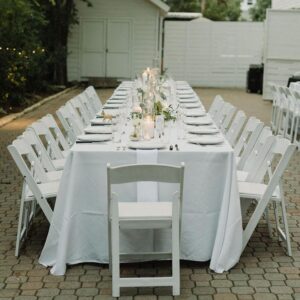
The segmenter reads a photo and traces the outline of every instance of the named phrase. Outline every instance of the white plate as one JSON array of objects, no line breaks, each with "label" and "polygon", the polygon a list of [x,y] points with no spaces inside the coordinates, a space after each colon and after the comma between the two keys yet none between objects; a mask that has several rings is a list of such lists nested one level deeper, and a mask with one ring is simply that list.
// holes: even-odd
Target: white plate
[{"label": "white plate", "polygon": [[161,149],[166,147],[165,143],[163,141],[155,140],[152,140],[148,141],[130,141],[127,146],[132,149],[141,149],[145,150],[156,149]]},{"label": "white plate", "polygon": [[128,95],[128,91],[117,90],[117,92],[116,90],[113,96],[127,96]]},{"label": "white plate", "polygon": [[206,116],[206,112],[202,110],[198,109],[200,110],[187,110],[183,112],[184,116],[189,117],[201,117]]},{"label": "white plate", "polygon": [[189,138],[188,141],[190,143],[196,144],[209,145],[214,145],[219,144],[224,142],[224,138],[221,136],[199,136],[201,137]]},{"label": "white plate", "polygon": [[120,99],[121,100],[117,99],[110,99],[105,103],[110,104],[120,104],[120,105],[124,104],[125,101]]},{"label": "white plate", "polygon": [[79,135],[77,138],[78,141],[87,142],[101,142],[108,141],[112,139],[112,136],[110,134],[104,135],[92,134],[89,134],[85,135]]},{"label": "white plate", "polygon": [[206,117],[202,117],[204,118],[186,118],[184,121],[185,124],[192,125],[197,125],[195,126],[204,125],[209,125],[213,123],[211,119]]},{"label": "white plate", "polygon": [[111,99],[116,100],[126,100],[127,96],[121,95],[113,95],[109,98]]},{"label": "white plate", "polygon": [[186,95],[176,95],[180,98],[178,99],[197,99],[198,100],[195,96],[194,94],[190,94]]},{"label": "white plate", "polygon": [[89,126],[83,130],[87,134],[111,134],[112,132],[112,128],[107,126],[103,126],[99,127],[100,126]]},{"label": "white plate", "polygon": [[108,120],[104,120],[103,118],[95,118],[97,119],[92,119],[91,122],[91,124],[96,125],[112,125],[112,121]]},{"label": "white plate", "polygon": [[180,95],[194,95],[194,94],[193,90],[189,89],[190,90],[177,90],[177,94]]},{"label": "white plate", "polygon": [[190,103],[194,103],[200,101],[196,98],[191,98],[187,99],[179,99],[179,103],[181,104]]},{"label": "white plate", "polygon": [[217,128],[210,128],[204,127],[200,126],[202,127],[193,127],[189,129],[188,130],[189,133],[196,134],[203,134],[207,135],[212,134],[216,134],[220,132]]},{"label": "white plate", "polygon": [[184,108],[190,109],[193,108],[197,108],[201,107],[201,106],[200,102],[194,102],[196,103],[190,103],[182,104],[180,105]]},{"label": "white plate", "polygon": [[119,109],[121,105],[122,104],[105,104],[103,107],[103,109]]}]

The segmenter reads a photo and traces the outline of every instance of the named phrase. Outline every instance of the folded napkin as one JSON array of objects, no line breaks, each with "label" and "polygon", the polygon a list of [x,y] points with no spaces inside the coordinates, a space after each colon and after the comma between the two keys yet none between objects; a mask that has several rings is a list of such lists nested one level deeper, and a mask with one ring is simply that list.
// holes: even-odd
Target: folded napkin
[{"label": "folded napkin", "polygon": [[[158,186],[157,182],[138,182],[137,185],[137,198],[139,202],[157,202],[158,200]],[[158,150],[156,149],[154,150],[136,150],[137,158],[137,164],[156,164],[158,160]]]}]

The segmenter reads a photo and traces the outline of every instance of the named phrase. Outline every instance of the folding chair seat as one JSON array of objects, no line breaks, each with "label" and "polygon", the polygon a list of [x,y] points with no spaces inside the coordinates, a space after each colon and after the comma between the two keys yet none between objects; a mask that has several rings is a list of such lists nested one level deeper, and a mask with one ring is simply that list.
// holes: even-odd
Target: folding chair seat
[{"label": "folding chair seat", "polygon": [[245,163],[255,144],[262,129],[264,124],[261,121],[254,117],[250,117],[247,122],[243,130],[241,135],[238,140],[234,148],[234,152],[236,157],[238,171],[242,169]]},{"label": "folding chair seat", "polygon": [[[262,163],[256,175],[256,182],[239,182],[238,184],[240,196],[242,203],[243,211],[246,210],[250,202],[249,200],[256,200],[257,204],[247,224],[243,233],[243,248],[245,248],[260,219],[265,211],[270,234],[271,233],[268,210],[268,204],[272,202],[274,210],[276,224],[276,228],[279,238],[285,239],[288,255],[292,256],[292,254],[286,210],[283,190],[282,189],[281,179],[286,168],[296,148],[296,146],[290,143],[290,141],[279,136],[277,136],[275,142]],[[275,155],[280,155],[281,157],[274,171],[272,171],[272,165]],[[283,229],[282,229],[279,221],[278,208],[278,204],[280,205],[282,213]],[[262,183],[265,176],[269,176],[269,180],[267,184]]]},{"label": "folding chair seat", "polygon": [[57,144],[61,148],[64,153],[67,153],[70,149],[71,143],[69,138],[67,135],[67,138],[65,137],[57,123],[54,118],[51,114],[48,114],[39,120],[48,128]]},{"label": "folding chair seat", "polygon": [[[183,164],[179,167],[167,165],[130,165],[115,167],[107,166],[108,207],[109,221],[109,242],[110,264],[112,272],[112,291],[113,297],[120,297],[120,287],[164,286],[171,286],[173,290],[173,295],[179,295],[180,291],[180,251],[179,246],[180,242],[181,214],[184,168]],[[119,235],[120,228],[131,229],[151,229],[170,228],[172,237],[172,249],[171,253],[137,253],[131,254],[135,258],[139,255],[161,258],[172,258],[172,276],[166,277],[130,277],[126,278],[120,277],[120,258],[126,257],[130,254],[120,254]],[[179,193],[176,193],[173,202],[120,202],[112,192],[112,186],[134,182],[145,181],[169,183],[175,184],[176,183],[180,186]]]},{"label": "folding chair seat", "polygon": [[238,111],[233,120],[225,135],[229,143],[234,147],[236,143],[240,133],[246,121],[246,117],[245,113],[241,110],[239,111]]},{"label": "folding chair seat", "polygon": [[214,100],[209,109],[208,112],[214,121],[217,115],[221,110],[225,102],[224,102],[223,98],[219,95],[218,95],[216,96],[215,96]]},{"label": "folding chair seat", "polygon": [[49,222],[51,222],[53,211],[49,203],[50,200],[56,197],[59,186],[59,181],[48,181],[49,179],[39,159],[32,150],[32,148],[28,146],[22,137],[17,138],[19,139],[14,140],[12,144],[7,147],[16,164],[23,177],[23,185],[20,203],[20,208],[17,233],[15,255],[19,257],[20,248],[26,237],[31,223],[36,213],[36,205],[38,204]]}]

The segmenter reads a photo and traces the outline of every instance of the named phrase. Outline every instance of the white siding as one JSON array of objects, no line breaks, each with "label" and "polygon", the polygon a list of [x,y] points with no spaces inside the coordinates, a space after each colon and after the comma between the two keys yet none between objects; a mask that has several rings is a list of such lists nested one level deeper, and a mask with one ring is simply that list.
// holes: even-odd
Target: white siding
[{"label": "white siding", "polygon": [[285,9],[296,8],[300,8],[300,0],[272,0],[272,8],[275,9]]},{"label": "white siding", "polygon": [[[145,0],[102,0],[92,1],[94,7],[87,7],[87,5],[81,1],[76,0],[76,4],[78,8],[79,20],[92,18],[107,19],[105,20],[123,18],[131,21],[133,30],[132,35],[132,61],[131,76],[134,76],[138,72],[151,65],[153,58],[158,54],[158,35],[160,11],[158,7]],[[69,40],[68,47],[69,56],[68,57],[68,80],[82,80],[80,67],[81,61],[81,50],[80,23],[72,28]]]},{"label": "white siding", "polygon": [[164,56],[164,66],[167,67],[176,79],[186,80],[195,86],[220,87],[246,87],[246,73],[250,64],[257,64],[262,62],[263,48],[263,23],[233,22],[220,22],[198,21],[187,22],[169,21],[166,22]]},{"label": "white siding", "polygon": [[271,93],[268,84],[271,82],[281,85],[286,85],[289,77],[295,73],[300,71],[300,36],[299,32],[300,24],[300,11],[292,10],[269,10],[267,16],[266,27],[265,50],[265,61],[264,84],[264,99],[271,99]]}]

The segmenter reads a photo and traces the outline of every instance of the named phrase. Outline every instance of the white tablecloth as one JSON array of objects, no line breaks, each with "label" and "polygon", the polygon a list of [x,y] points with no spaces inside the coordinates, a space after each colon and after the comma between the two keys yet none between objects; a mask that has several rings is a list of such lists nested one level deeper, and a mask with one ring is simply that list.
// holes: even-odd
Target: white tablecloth
[{"label": "white tablecloth", "polygon": [[[185,161],[185,179],[183,199],[183,211],[181,243],[181,259],[197,261],[210,261],[210,268],[218,273],[231,268],[238,262],[242,249],[242,222],[239,197],[237,187],[236,172],[234,154],[232,149],[227,142],[220,146],[202,146],[189,144],[185,141],[175,141],[171,139],[170,143],[178,143],[180,151],[158,150],[158,163],[178,164]],[[51,273],[57,275],[63,275],[66,270],[66,264],[74,264],[86,262],[108,263],[107,201],[106,180],[106,165],[109,161],[111,165],[130,164],[138,162],[135,150],[118,151],[113,143],[106,144],[75,144],[71,150],[66,162],[55,206],[53,218],[45,245],[39,260],[42,265],[53,266]],[[121,239],[121,250],[125,252],[134,251],[166,250],[170,244],[170,235],[165,231],[131,231],[122,232]],[[124,201],[135,201],[137,188],[135,184],[117,188],[118,193]],[[159,199],[164,200],[171,198],[175,188],[160,184],[158,188]],[[173,136],[177,128],[173,128]]]}]

